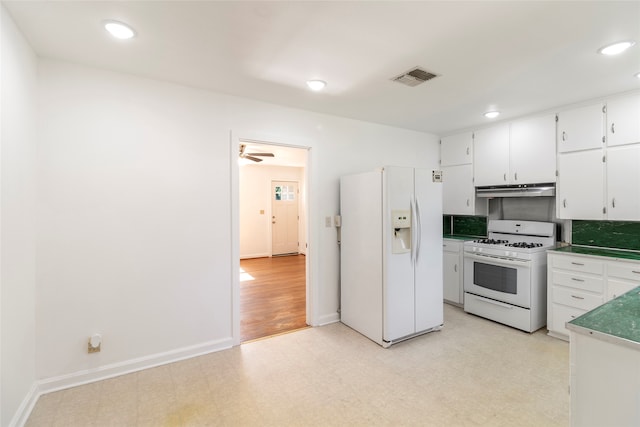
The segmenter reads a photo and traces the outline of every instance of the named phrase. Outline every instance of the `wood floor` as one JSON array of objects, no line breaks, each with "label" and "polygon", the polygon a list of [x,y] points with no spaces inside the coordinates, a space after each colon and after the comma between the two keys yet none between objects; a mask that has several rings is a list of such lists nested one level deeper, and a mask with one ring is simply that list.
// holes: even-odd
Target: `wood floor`
[{"label": "wood floor", "polygon": [[247,259],[240,260],[240,284],[241,338],[242,342],[306,327],[306,292],[305,255],[294,255],[280,257]]}]

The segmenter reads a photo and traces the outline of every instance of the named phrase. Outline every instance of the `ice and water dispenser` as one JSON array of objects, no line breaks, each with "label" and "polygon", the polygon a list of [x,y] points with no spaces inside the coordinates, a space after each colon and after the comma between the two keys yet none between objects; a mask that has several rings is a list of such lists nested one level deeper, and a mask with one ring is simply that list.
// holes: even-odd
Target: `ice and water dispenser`
[{"label": "ice and water dispenser", "polygon": [[392,226],[393,230],[392,247],[392,253],[405,253],[411,251],[411,210],[392,210]]}]

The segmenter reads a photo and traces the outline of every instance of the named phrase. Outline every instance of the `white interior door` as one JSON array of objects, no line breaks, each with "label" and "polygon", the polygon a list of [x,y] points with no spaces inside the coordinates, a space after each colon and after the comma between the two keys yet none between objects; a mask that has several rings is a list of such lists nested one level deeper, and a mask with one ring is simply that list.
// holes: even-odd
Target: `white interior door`
[{"label": "white interior door", "polygon": [[278,181],[272,181],[271,191],[272,209],[272,255],[280,255],[285,254],[298,253],[298,197],[299,195],[297,182]]}]

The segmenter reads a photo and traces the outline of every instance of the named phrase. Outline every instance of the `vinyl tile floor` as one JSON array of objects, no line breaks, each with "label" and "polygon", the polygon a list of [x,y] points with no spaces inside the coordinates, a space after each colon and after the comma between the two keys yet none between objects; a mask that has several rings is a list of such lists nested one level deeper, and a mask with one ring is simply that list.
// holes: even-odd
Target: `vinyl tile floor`
[{"label": "vinyl tile floor", "polygon": [[529,334],[465,313],[460,309],[445,304],[445,325],[441,331],[426,334],[384,349],[341,323],[308,329],[248,343],[226,350],[45,395],[40,398],[27,422],[27,427],[50,426],[327,426],[412,425],[437,426],[569,426],[569,349],[567,343],[547,336],[545,329]]}]

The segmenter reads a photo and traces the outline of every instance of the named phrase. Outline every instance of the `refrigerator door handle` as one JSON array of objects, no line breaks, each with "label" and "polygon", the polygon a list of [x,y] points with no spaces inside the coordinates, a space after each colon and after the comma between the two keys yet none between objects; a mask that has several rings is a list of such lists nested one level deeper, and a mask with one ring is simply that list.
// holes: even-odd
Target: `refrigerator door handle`
[{"label": "refrigerator door handle", "polygon": [[421,228],[421,215],[419,203],[419,199],[416,197],[415,201],[416,213],[416,222],[417,226],[416,235],[416,255],[415,257],[416,263],[418,262],[421,244],[422,231]]},{"label": "refrigerator door handle", "polygon": [[413,198],[410,198],[411,225],[411,259],[412,265],[415,265],[416,259],[416,246],[415,242],[416,234],[415,235],[416,227],[416,219],[414,202]]}]

